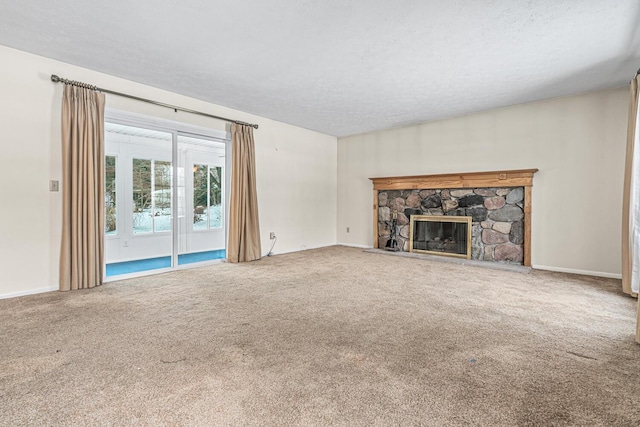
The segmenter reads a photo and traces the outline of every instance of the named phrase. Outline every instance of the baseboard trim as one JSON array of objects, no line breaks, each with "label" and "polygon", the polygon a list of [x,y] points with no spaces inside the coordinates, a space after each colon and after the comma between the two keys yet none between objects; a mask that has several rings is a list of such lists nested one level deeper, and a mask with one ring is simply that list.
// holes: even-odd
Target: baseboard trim
[{"label": "baseboard trim", "polygon": [[608,278],[619,279],[623,278],[621,274],[593,271],[574,269],[565,268],[540,265],[533,265],[532,268],[542,270],[566,273],[583,275],[599,277]]},{"label": "baseboard trim", "polygon": [[0,294],[0,299],[5,299],[36,294],[44,293],[49,292],[56,291],[60,288],[56,287],[50,287],[40,288],[24,291],[13,292],[4,294]]},{"label": "baseboard trim", "polygon": [[349,243],[336,243],[336,245],[340,246],[344,246],[357,248],[366,249],[370,249],[374,248],[370,245],[355,244]]},{"label": "baseboard trim", "polygon": [[[281,251],[275,251],[270,255],[272,256],[291,253],[299,252],[309,250],[323,248],[334,246],[337,244],[332,243],[330,244],[316,246],[312,246],[299,249],[292,249]],[[263,255],[263,258],[268,256],[267,255]]]}]

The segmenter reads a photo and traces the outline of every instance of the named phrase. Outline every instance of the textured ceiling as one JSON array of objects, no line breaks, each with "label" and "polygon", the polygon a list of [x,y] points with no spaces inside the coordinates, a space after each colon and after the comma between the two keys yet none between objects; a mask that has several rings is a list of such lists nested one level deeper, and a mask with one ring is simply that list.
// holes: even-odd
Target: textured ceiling
[{"label": "textured ceiling", "polygon": [[636,0],[395,0],[314,0],[217,0],[145,1],[38,0],[28,1],[0,0],[0,44],[332,135],[341,136],[435,120],[518,103],[612,87],[628,83],[640,65],[640,2]]}]

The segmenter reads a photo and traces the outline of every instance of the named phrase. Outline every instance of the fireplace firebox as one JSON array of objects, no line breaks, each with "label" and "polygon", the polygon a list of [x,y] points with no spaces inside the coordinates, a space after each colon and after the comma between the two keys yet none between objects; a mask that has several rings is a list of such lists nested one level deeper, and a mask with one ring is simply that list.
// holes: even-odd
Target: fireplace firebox
[{"label": "fireplace firebox", "polygon": [[410,237],[409,248],[410,252],[415,252],[471,259],[472,221],[472,216],[444,216],[412,215],[410,219]]}]

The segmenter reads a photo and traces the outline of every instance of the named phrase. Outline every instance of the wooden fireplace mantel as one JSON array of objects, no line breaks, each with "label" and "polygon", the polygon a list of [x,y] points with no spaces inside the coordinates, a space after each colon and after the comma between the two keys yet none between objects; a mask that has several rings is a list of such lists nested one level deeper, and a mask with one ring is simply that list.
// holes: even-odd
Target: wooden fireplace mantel
[{"label": "wooden fireplace mantel", "polygon": [[373,183],[373,197],[374,247],[378,248],[378,192],[384,190],[444,189],[453,188],[524,187],[524,243],[523,247],[524,255],[524,266],[531,266],[531,202],[533,175],[539,169],[523,169],[521,170],[511,170],[445,174],[387,177],[369,178]]},{"label": "wooden fireplace mantel", "polygon": [[468,188],[499,187],[509,187],[532,186],[533,175],[539,169],[525,169],[523,170],[513,170],[447,174],[390,177],[368,178],[373,182],[375,190],[397,190],[420,189]]}]

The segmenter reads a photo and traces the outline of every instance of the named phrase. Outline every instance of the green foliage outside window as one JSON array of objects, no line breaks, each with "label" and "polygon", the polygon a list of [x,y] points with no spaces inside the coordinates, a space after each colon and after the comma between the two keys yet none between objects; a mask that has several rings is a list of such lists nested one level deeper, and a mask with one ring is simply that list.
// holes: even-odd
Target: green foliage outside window
[{"label": "green foliage outside window", "polygon": [[221,227],[222,184],[222,175],[223,171],[222,167],[218,167],[202,164],[193,166],[194,216],[194,229],[204,229]]},{"label": "green foliage outside window", "polygon": [[133,228],[135,233],[143,233],[169,231],[171,226],[171,189],[172,181],[171,162],[133,158],[132,167],[133,201]]},{"label": "green foliage outside window", "polygon": [[117,230],[116,213],[116,156],[105,156],[105,231],[107,235],[116,234]]}]

